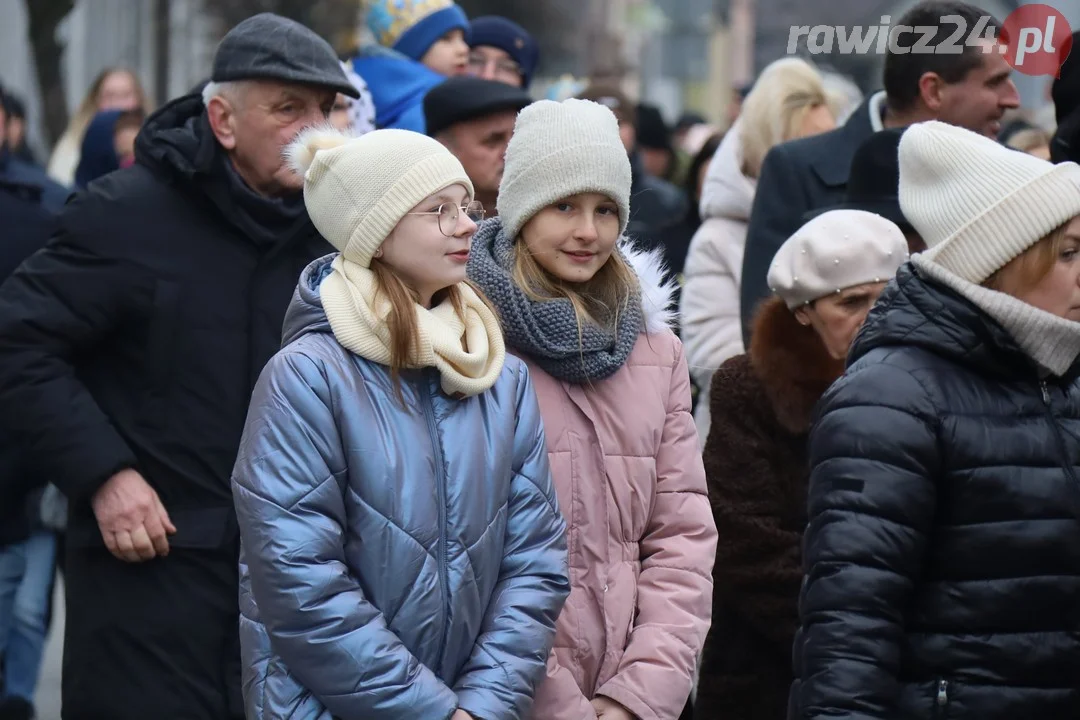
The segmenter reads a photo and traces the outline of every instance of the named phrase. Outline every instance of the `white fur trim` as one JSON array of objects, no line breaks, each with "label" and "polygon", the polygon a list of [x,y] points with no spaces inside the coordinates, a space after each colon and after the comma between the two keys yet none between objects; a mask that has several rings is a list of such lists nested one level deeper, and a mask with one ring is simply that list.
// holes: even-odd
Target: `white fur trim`
[{"label": "white fur trim", "polygon": [[306,175],[318,151],[332,149],[339,147],[352,140],[354,136],[338,130],[330,125],[321,124],[307,128],[299,133],[296,137],[284,150],[285,159],[292,170],[302,176]]},{"label": "white fur trim", "polygon": [[624,236],[619,243],[619,248],[638,277],[641,288],[642,303],[647,333],[653,334],[672,329],[677,315],[674,307],[676,284],[672,279],[666,277],[666,267],[662,249],[647,250],[640,247]]}]

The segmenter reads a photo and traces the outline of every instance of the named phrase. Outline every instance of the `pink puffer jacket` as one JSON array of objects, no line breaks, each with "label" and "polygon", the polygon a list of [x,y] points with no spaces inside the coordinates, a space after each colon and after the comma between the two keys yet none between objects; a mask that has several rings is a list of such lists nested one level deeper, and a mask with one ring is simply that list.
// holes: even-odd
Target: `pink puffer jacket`
[{"label": "pink puffer jacket", "polygon": [[691,691],[697,658],[709,627],[712,601],[712,570],[717,536],[708,498],[699,441],[690,410],[690,382],[682,345],[667,326],[666,304],[655,300],[664,291],[650,259],[627,253],[643,284],[648,333],[640,336],[625,365],[615,375],[591,385],[574,385],[555,379],[526,358],[539,401],[560,508],[568,522],[571,593],[561,615],[545,681],[538,687],[533,714],[535,720],[596,720],[590,700],[600,694],[616,701],[642,720],[677,720]]}]

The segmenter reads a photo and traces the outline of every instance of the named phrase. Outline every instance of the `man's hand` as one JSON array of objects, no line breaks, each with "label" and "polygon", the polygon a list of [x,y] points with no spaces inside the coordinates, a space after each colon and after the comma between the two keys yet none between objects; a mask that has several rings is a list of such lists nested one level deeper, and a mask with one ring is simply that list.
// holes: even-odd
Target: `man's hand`
[{"label": "man's hand", "polygon": [[167,536],[177,532],[157,494],[139,473],[127,468],[113,476],[96,491],[91,502],[102,536],[109,551],[117,558],[132,563],[150,560],[157,556],[166,556],[169,551]]},{"label": "man's hand", "polygon": [[637,720],[637,718],[624,707],[612,700],[603,696],[599,696],[591,701],[591,702],[596,711],[599,720]]},{"label": "man's hand", "polygon": [[475,720],[471,715],[462,709],[458,709],[451,718],[451,720]]}]

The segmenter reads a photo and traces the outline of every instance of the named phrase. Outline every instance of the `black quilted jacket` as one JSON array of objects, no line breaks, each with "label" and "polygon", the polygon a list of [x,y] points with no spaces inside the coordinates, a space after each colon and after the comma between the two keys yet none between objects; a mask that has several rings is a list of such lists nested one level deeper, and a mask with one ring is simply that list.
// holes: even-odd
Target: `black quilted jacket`
[{"label": "black quilted jacket", "polygon": [[822,398],[810,444],[809,525],[805,535],[801,623],[794,650],[796,677],[789,708],[789,718],[988,720],[1042,720],[1080,718],[1080,385],[1077,366],[1064,377],[1041,380],[1035,367],[1002,328],[962,297],[920,278],[908,264],[886,290],[853,347],[847,372]]}]

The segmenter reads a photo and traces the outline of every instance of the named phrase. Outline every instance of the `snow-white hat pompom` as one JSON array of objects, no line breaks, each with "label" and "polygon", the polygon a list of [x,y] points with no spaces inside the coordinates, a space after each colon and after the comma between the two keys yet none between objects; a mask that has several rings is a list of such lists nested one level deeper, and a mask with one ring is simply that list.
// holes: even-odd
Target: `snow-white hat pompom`
[{"label": "snow-white hat pompom", "polygon": [[308,128],[299,133],[295,139],[287,146],[284,152],[285,158],[290,168],[300,176],[305,176],[313,162],[317,152],[339,148],[355,138],[328,125],[321,125]]}]

